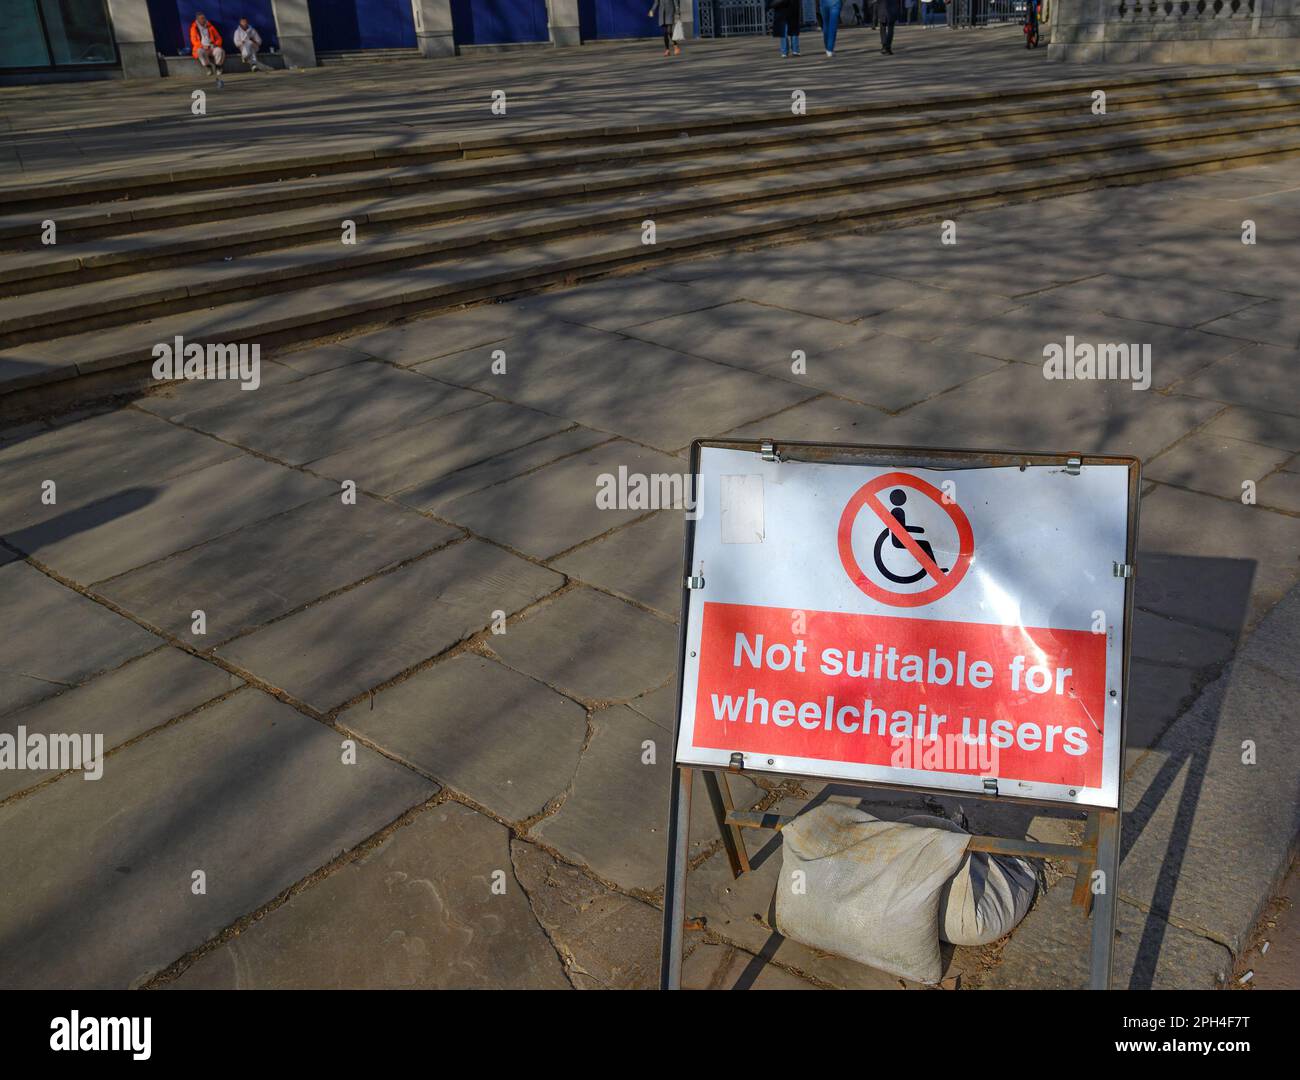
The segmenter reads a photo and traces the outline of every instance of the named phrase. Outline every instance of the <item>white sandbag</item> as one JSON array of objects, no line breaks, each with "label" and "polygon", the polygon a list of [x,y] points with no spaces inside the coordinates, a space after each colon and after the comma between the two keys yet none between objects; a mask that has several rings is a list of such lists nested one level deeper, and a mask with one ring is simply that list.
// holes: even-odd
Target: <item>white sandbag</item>
[{"label": "white sandbag", "polygon": [[830,801],[803,814],[783,830],[783,866],[776,901],[777,928],[785,936],[819,950],[828,951],[917,982],[936,983],[943,976],[938,937],[939,898],[946,884],[961,864],[969,836],[877,819],[858,808]]},{"label": "white sandbag", "polygon": [[[1037,886],[1037,875],[1032,863],[1023,858],[979,852],[968,852],[957,872],[941,893],[938,916],[939,933],[942,940],[955,945],[974,946],[988,944],[1007,934],[1022,920],[1032,904]],[[937,817],[918,815],[902,819],[909,824],[964,833],[956,823]]]}]

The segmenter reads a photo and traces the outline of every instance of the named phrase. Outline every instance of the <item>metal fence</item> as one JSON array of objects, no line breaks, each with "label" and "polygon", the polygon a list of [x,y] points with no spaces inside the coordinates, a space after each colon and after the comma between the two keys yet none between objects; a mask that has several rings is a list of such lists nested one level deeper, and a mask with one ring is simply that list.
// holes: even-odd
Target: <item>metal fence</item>
[{"label": "metal fence", "polygon": [[[763,0],[696,0],[696,33],[702,37],[723,37],[771,33],[772,17]],[[948,4],[954,6],[956,26],[965,27],[1024,22],[1027,0],[934,0],[925,4],[918,0],[912,21],[928,27],[947,25],[949,21]],[[842,25],[866,25],[873,21],[873,0],[844,0],[841,17]],[[801,0],[804,27],[816,25],[818,0]]]}]

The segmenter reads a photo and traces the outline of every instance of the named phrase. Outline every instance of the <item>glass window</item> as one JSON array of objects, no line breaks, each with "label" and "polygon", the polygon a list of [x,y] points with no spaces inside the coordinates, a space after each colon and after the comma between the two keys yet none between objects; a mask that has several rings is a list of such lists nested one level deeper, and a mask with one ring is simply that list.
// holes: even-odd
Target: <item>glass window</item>
[{"label": "glass window", "polygon": [[4,31],[0,36],[0,68],[48,66],[50,61],[40,23],[35,0],[0,0],[0,26],[4,26]]},{"label": "glass window", "polygon": [[54,64],[58,65],[111,64],[117,59],[104,0],[39,0]]}]

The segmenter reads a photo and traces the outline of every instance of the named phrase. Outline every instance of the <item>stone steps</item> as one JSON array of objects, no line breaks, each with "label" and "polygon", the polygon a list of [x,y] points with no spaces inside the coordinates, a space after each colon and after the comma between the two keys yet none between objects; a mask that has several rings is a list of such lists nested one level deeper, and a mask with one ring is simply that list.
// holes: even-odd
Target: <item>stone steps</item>
[{"label": "stone steps", "polygon": [[[352,220],[367,238],[431,223],[550,205],[558,201],[591,200],[616,192],[634,193],[659,184],[664,164],[637,160],[575,171],[559,165],[547,178],[514,178],[400,195],[381,187],[364,200],[316,201],[312,205],[266,213],[245,213],[238,229],[214,229],[201,211],[191,215],[187,224],[109,236],[15,253],[0,261],[0,297],[71,287],[118,276],[202,263],[303,244],[327,244],[337,249],[342,220]],[[1290,91],[1273,91],[1212,109],[1204,102],[1168,113],[1155,109],[1139,109],[1105,118],[1082,116],[986,124],[970,130],[961,125],[845,143],[836,140],[754,147],[740,160],[731,151],[697,155],[679,163],[673,178],[683,183],[731,182],[742,173],[759,178],[795,168],[802,173],[822,163],[848,171],[869,163],[944,153],[946,162],[955,150],[973,154],[1009,144],[1030,157],[1068,152],[1067,139],[1085,148],[1099,137],[1112,139],[1115,148],[1152,147],[1192,135],[1207,139],[1239,137],[1249,131],[1293,124],[1300,115]]]},{"label": "stone steps", "polygon": [[[1209,101],[1243,110],[1288,107],[1300,97],[1300,86],[1257,86],[1257,80],[1244,80],[1227,90],[1197,85],[1186,88],[1143,87],[1110,95],[1108,115],[1094,118],[1077,100],[1067,96],[1037,104],[1032,118],[1026,119],[1023,103],[889,115],[868,121],[857,115],[697,136],[687,139],[655,139],[567,149],[549,149],[542,155],[526,152],[441,160],[417,165],[391,165],[363,171],[260,183],[78,205],[57,213],[61,239],[91,237],[109,231],[118,234],[166,226],[167,219],[221,220],[243,216],[249,207],[287,209],[365,193],[419,190],[510,175],[526,176],[611,162],[631,162],[730,152],[755,146],[770,148],[861,141],[866,133],[875,137],[934,129],[939,140],[969,138],[977,131],[998,138],[995,128],[1003,128],[1022,138],[1078,127],[1173,123],[1180,117],[1201,115]],[[38,249],[40,225],[50,214],[48,205],[39,209],[0,217],[0,250]]]},{"label": "stone steps", "polygon": [[[1090,90],[1077,82],[1035,97],[1032,112],[1005,100],[985,108],[977,94],[920,108],[823,112],[806,130],[772,119],[676,140],[657,134],[600,147],[542,137],[463,148],[455,161],[354,159],[366,166],[275,182],[281,197],[267,214],[242,214],[236,237],[204,220],[177,224],[223,197],[235,200],[268,188],[230,182],[224,174],[195,189],[193,176],[166,190],[116,206],[83,200],[69,213],[94,235],[40,251],[0,251],[0,326],[0,415],[23,415],[58,403],[146,384],[154,346],[181,334],[187,342],[259,342],[267,351],[458,305],[724,248],[948,216],[962,209],[1242,165],[1300,153],[1298,88],[1285,79],[1219,79],[1139,83],[1108,92],[1108,114],[1092,116]],[[358,222],[358,245],[339,244],[339,223],[346,216]],[[641,222],[656,221],[657,244],[641,244]],[[17,227],[22,210],[0,224]]]},{"label": "stone steps", "polygon": [[[731,111],[715,117],[687,115],[668,123],[623,124],[542,130],[502,137],[488,131],[474,136],[304,154],[286,160],[262,159],[240,161],[225,157],[213,162],[139,174],[36,184],[24,181],[0,184],[0,207],[42,215],[50,208],[207,189],[376,170],[432,161],[510,155],[569,147],[604,147],[620,141],[676,140],[685,131],[692,139],[715,133],[771,128],[780,124],[804,131],[811,123],[855,117],[882,120],[901,113],[951,110],[1040,112],[1050,108],[1075,108],[1089,102],[1093,84],[1076,79],[1036,85],[1021,92],[1003,85],[981,92],[919,91],[903,106],[896,102],[871,102],[863,104],[810,105],[802,118],[785,112],[751,115],[739,120]],[[1282,65],[1239,75],[1185,73],[1118,75],[1107,79],[1107,96],[1113,103],[1132,93],[1181,96],[1192,93],[1221,97],[1257,88],[1293,86],[1294,66]]]},{"label": "stone steps", "polygon": [[[636,196],[581,189],[510,210],[508,200],[488,185],[482,196],[498,213],[392,232],[353,248],[338,243],[336,218],[328,243],[251,252],[230,261],[209,262],[107,278],[0,299],[0,348],[42,339],[54,327],[65,334],[328,283],[358,274],[418,265],[432,267],[448,259],[599,229],[636,233],[647,215],[658,221],[691,220],[760,203],[769,206],[851,193],[864,182],[859,159],[818,169],[796,158],[784,169],[740,182],[683,183],[666,196],[636,184]],[[885,161],[870,172],[873,190],[971,175],[1001,172],[1051,160],[1102,160],[1194,143],[1198,148],[1228,140],[1254,150],[1251,137],[1273,135],[1288,145],[1300,144],[1300,116],[1294,108],[1279,116],[1213,118],[1146,131],[1093,132],[1089,137],[973,150],[936,157],[921,150]],[[798,186],[789,184],[789,169],[798,169]]]}]

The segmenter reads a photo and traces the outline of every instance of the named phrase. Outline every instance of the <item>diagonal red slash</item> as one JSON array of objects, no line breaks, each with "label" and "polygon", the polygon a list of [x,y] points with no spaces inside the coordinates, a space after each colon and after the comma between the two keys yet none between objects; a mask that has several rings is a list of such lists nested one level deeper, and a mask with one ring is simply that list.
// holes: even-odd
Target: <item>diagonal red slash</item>
[{"label": "diagonal red slash", "polygon": [[944,575],[933,559],[926,555],[912,536],[898,521],[893,514],[884,510],[882,502],[873,497],[866,500],[867,504],[936,583],[943,583]]}]

